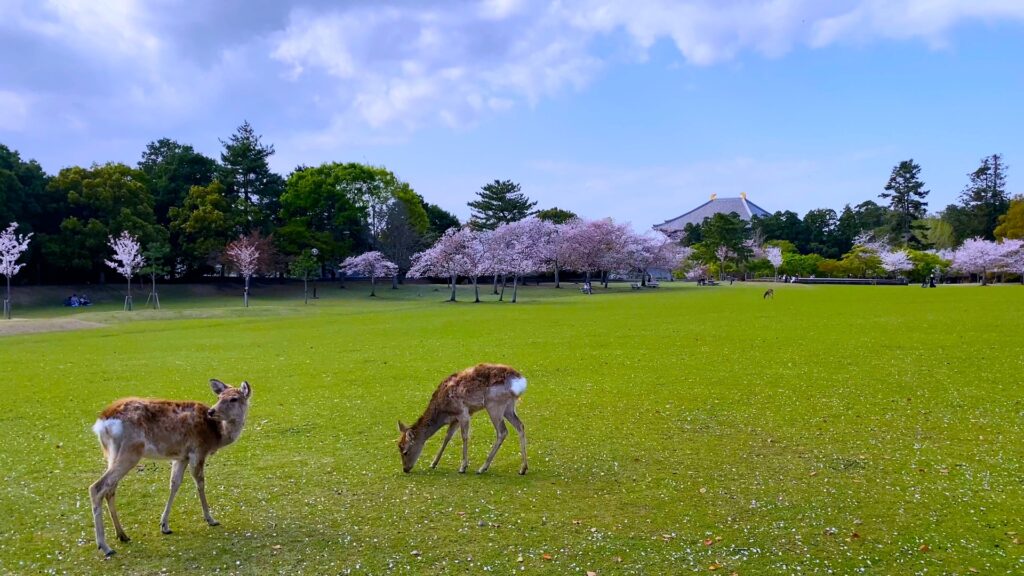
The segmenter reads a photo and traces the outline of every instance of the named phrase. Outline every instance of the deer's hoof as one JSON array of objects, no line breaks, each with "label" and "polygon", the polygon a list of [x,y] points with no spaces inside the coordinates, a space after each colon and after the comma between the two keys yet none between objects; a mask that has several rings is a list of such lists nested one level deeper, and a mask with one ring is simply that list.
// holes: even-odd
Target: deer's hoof
[{"label": "deer's hoof", "polygon": [[526,475],[528,469],[525,467],[524,467],[519,470],[519,475]]},{"label": "deer's hoof", "polygon": [[214,526],[219,526],[220,524],[219,522],[213,519],[208,519],[210,520],[207,520],[209,526],[213,527]]},{"label": "deer's hoof", "polygon": [[463,474],[466,472],[467,468],[466,466],[463,466],[459,468],[458,473]]},{"label": "deer's hoof", "polygon": [[110,549],[109,549],[105,551],[105,558],[109,558],[116,554],[116,550]]},{"label": "deer's hoof", "polygon": [[169,535],[173,533],[173,531],[168,527],[161,527],[161,533],[165,535]]},{"label": "deer's hoof", "polygon": [[120,534],[119,533],[118,538],[121,542],[125,542],[126,543],[131,541],[130,537],[126,534]]}]

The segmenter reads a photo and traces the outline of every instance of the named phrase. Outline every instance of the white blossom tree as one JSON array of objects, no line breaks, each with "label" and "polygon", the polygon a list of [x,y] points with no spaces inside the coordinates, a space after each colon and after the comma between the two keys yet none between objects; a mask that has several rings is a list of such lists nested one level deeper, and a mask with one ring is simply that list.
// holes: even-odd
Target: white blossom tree
[{"label": "white blossom tree", "polygon": [[131,278],[145,265],[145,259],[141,253],[141,247],[136,237],[124,230],[118,238],[109,237],[109,245],[114,251],[113,260],[105,260],[106,264],[125,277],[128,284],[128,291],[125,301],[124,310],[133,311]]},{"label": "white blossom tree", "polygon": [[249,296],[250,278],[259,268],[261,254],[258,241],[251,236],[245,236],[237,239],[228,244],[225,250],[225,256],[229,263],[233,265],[244,280],[243,302],[245,307],[249,307]]},{"label": "white blossom tree", "polygon": [[972,238],[967,240],[953,253],[952,262],[952,268],[961,272],[969,274],[978,274],[981,285],[987,285],[987,272],[997,269],[1002,261],[1005,251],[1003,245],[981,238]]},{"label": "white blossom tree", "polygon": [[914,267],[909,254],[906,250],[894,250],[890,251],[886,250],[879,253],[882,268],[887,272],[891,274],[896,274],[910,270]]},{"label": "white blossom tree", "polygon": [[1002,241],[1003,249],[1003,253],[999,267],[1007,272],[1013,273],[1019,275],[1021,284],[1024,284],[1024,239],[1005,239]]},{"label": "white blossom tree", "polygon": [[398,272],[398,266],[389,260],[380,251],[371,251],[358,256],[346,258],[341,264],[339,268],[344,274],[366,276],[370,278],[371,286],[371,297],[375,297],[375,282],[377,278],[385,278],[395,276]]},{"label": "white blossom tree", "polygon": [[411,268],[407,274],[408,278],[441,277],[449,278],[451,293],[448,301],[456,302],[457,276],[467,274],[469,267],[466,255],[471,248],[472,236],[461,233],[459,228],[450,228],[429,248],[413,256]]},{"label": "white blossom tree", "polygon": [[783,262],[782,248],[775,246],[765,246],[763,249],[764,257],[773,265],[775,278],[777,281],[778,275],[778,270]]},{"label": "white blossom tree", "polygon": [[0,233],[0,273],[6,277],[6,292],[4,301],[3,312],[5,319],[11,319],[11,280],[25,264],[17,262],[22,254],[28,247],[32,234],[22,235],[16,234],[17,224],[12,222],[7,229]]}]

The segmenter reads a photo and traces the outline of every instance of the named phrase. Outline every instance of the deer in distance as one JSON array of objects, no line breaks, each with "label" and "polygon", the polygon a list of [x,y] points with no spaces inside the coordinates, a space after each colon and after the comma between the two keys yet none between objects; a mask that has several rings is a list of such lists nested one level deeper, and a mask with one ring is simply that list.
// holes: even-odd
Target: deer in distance
[{"label": "deer in distance", "polygon": [[433,394],[425,411],[414,424],[407,426],[398,421],[400,436],[398,443],[404,472],[410,472],[418,460],[426,441],[443,427],[448,426],[447,432],[437,455],[430,466],[436,468],[457,427],[461,432],[462,440],[462,462],[458,472],[463,473],[468,469],[468,447],[470,420],[472,414],[482,409],[486,410],[496,431],[496,440],[486,460],[477,473],[483,473],[488,469],[508,433],[505,420],[509,422],[518,433],[522,460],[519,475],[526,474],[528,467],[525,428],[516,411],[516,403],[527,387],[527,380],[516,370],[508,366],[496,364],[479,364],[451,375],[441,382]]},{"label": "deer in distance", "polygon": [[237,388],[211,378],[210,386],[219,399],[212,407],[198,402],[132,398],[119,399],[102,411],[93,427],[107,461],[107,471],[89,488],[97,547],[108,557],[116,553],[106,543],[103,521],[103,505],[104,499],[119,540],[126,543],[130,540],[121,525],[116,509],[115,500],[118,483],[143,458],[171,460],[170,493],[159,525],[163,534],[170,534],[169,517],[173,501],[187,467],[191,468],[206,522],[212,527],[219,524],[211,515],[205,493],[205,462],[213,453],[237,440],[243,429],[252,392],[250,385],[245,381]]}]

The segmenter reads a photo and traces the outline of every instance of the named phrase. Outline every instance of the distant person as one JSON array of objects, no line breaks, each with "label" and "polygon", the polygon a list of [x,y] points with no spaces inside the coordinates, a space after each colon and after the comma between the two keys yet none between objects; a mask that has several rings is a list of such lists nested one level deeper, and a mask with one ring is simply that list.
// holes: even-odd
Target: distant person
[{"label": "distant person", "polygon": [[70,306],[73,307],[78,307],[80,306],[80,302],[79,298],[76,293],[73,293],[71,297],[70,298]]},{"label": "distant person", "polygon": [[936,288],[935,275],[936,274],[932,273],[929,278],[929,287],[932,288]]},{"label": "distant person", "polygon": [[79,298],[79,302],[80,306],[89,306],[91,303],[87,295],[83,293]]}]

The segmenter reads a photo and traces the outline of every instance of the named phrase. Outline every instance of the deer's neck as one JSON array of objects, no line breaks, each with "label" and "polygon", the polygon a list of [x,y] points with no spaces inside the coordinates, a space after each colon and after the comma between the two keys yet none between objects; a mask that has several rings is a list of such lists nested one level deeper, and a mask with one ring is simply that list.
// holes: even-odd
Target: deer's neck
[{"label": "deer's neck", "polygon": [[244,418],[237,420],[227,420],[219,422],[219,430],[221,435],[220,446],[223,447],[235,442],[241,434],[244,426],[245,420]]},{"label": "deer's neck", "polygon": [[421,417],[412,427],[415,432],[415,438],[425,441],[431,437],[448,423],[436,416],[433,417]]}]

